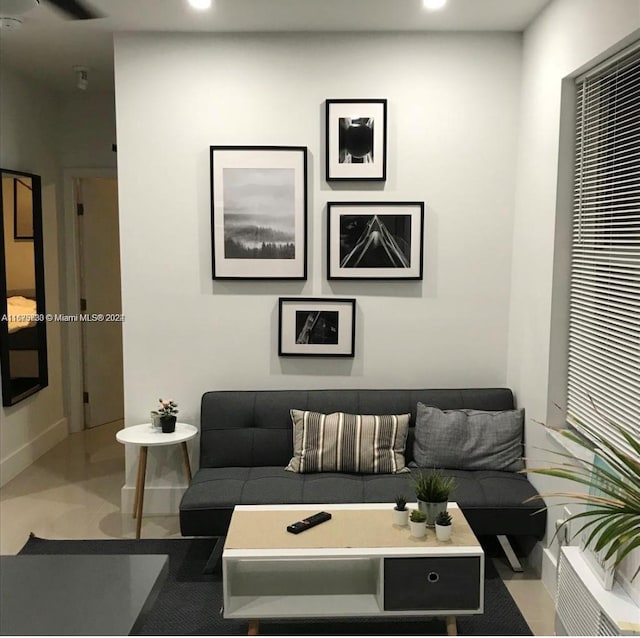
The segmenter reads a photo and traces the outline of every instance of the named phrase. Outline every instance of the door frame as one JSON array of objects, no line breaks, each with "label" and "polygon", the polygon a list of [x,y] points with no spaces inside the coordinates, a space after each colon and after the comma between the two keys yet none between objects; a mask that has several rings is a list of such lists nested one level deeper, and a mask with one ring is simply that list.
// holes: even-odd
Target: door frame
[{"label": "door frame", "polygon": [[[59,243],[59,249],[62,256],[61,267],[62,294],[61,299],[66,314],[80,315],[80,261],[76,203],[74,180],[86,178],[117,178],[117,169],[112,167],[103,168],[63,168],[64,200],[64,212]],[[64,322],[62,326],[64,397],[70,433],[80,432],[84,430],[83,371],[82,326],[77,322]]]}]

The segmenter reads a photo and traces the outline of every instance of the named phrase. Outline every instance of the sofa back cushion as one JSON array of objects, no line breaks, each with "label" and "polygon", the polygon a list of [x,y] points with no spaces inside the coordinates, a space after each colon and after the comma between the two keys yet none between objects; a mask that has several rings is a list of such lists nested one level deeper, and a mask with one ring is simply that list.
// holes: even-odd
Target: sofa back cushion
[{"label": "sofa back cushion", "polygon": [[422,467],[470,470],[518,471],[524,468],[523,457],[523,440],[524,410],[485,411],[472,409],[444,410],[418,402],[415,426],[415,438],[413,454],[415,464]]},{"label": "sofa back cushion", "polygon": [[405,462],[405,450],[410,414],[398,415],[356,415],[339,412],[329,414],[307,411],[291,410],[294,450],[286,470],[299,473],[332,472],[364,473],[371,474],[408,472]]},{"label": "sofa back cushion", "polygon": [[[446,409],[508,410],[514,408],[512,392],[506,388],[470,389],[353,390],[347,389],[325,390],[214,391],[203,394],[201,405],[200,467],[227,467],[286,466],[293,453],[293,432],[290,414],[291,409],[306,410],[326,413],[335,412],[347,412],[353,414],[396,414],[411,413],[410,426],[415,423],[417,402]],[[414,427],[410,427],[407,439],[405,461],[412,461]]]}]

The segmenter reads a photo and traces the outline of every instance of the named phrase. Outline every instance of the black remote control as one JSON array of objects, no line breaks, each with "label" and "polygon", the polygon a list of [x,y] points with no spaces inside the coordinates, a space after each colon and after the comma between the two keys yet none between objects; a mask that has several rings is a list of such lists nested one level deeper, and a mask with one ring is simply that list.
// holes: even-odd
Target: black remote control
[{"label": "black remote control", "polygon": [[287,526],[287,531],[294,534],[297,534],[331,519],[332,515],[326,512],[319,512],[319,513]]}]

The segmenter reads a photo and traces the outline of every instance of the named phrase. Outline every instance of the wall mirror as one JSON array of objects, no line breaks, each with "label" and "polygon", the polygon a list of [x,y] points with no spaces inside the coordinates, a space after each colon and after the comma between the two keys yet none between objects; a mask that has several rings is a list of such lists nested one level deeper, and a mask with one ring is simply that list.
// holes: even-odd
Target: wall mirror
[{"label": "wall mirror", "polygon": [[2,402],[5,407],[15,404],[47,386],[48,382],[45,307],[41,180],[37,175],[4,169],[0,169],[0,201],[3,223],[0,228],[3,250],[0,266],[0,365],[2,380]]}]

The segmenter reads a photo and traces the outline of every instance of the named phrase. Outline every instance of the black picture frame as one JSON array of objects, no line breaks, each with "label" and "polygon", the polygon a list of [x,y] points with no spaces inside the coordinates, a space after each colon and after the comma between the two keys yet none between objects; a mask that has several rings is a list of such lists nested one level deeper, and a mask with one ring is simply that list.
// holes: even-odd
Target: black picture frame
[{"label": "black picture frame", "polygon": [[387,161],[387,100],[379,97],[374,99],[327,99],[325,108],[326,122],[325,168],[327,181],[386,181]]},{"label": "black picture frame", "polygon": [[424,202],[343,202],[327,202],[327,279],[332,280],[422,280],[424,257]]},{"label": "black picture frame", "polygon": [[282,357],[346,357],[353,358],[355,354],[356,298],[340,298],[282,297],[279,300],[278,325],[278,355]]},{"label": "black picture frame", "polygon": [[[11,326],[12,321],[0,321],[0,365],[2,384],[2,406],[13,406],[48,386],[48,361],[45,286],[45,279],[41,176],[34,174],[0,167],[0,217],[4,218],[6,205],[13,205],[14,184],[17,179],[29,185],[30,200],[33,228],[32,266],[34,275],[33,284],[19,284],[28,288],[15,288],[16,284],[10,279],[9,274],[15,267],[16,251],[6,249],[12,240],[10,234],[4,232],[4,224],[0,225],[0,244],[4,248],[0,253],[0,317],[20,315],[18,322],[25,325]],[[20,356],[27,355],[31,361],[31,372],[14,374],[10,359],[16,354]],[[27,299],[35,302],[35,315],[32,309],[26,310],[23,304]],[[33,321],[23,321],[22,314],[33,315]],[[21,269],[27,265],[21,260]],[[15,301],[21,302],[14,306]]]},{"label": "black picture frame", "polygon": [[285,280],[307,280],[307,147],[297,146],[210,146],[211,237],[212,247],[212,276],[214,280],[249,280],[262,279]]},{"label": "black picture frame", "polygon": [[32,185],[25,180],[16,177],[13,181],[14,240],[34,240],[34,220],[32,207],[33,191]]}]

